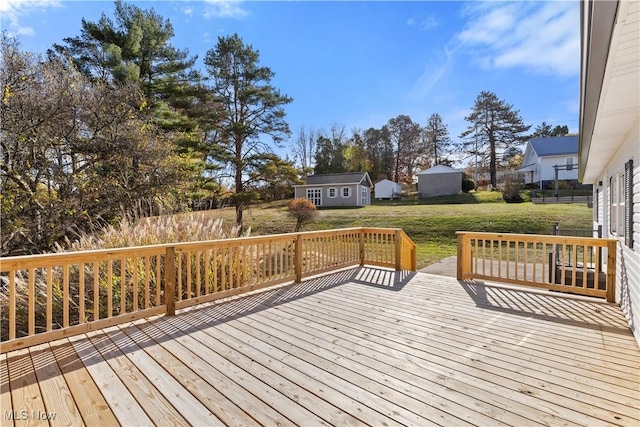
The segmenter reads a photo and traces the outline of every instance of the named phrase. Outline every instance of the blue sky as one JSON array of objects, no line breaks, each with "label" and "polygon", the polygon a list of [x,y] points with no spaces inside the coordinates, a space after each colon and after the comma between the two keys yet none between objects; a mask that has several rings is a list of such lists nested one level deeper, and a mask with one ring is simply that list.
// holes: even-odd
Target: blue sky
[{"label": "blue sky", "polygon": [[[276,74],[273,84],[295,100],[285,108],[294,139],[301,126],[327,129],[334,123],[345,125],[348,130],[382,126],[391,118],[404,113],[423,126],[432,112],[441,114],[454,142],[466,126],[465,118],[481,90],[492,91],[519,110],[526,123],[536,126],[542,122],[569,126],[571,132],[578,131],[579,79],[579,1],[526,2],[522,1],[411,1],[407,2],[359,1],[348,2],[336,1],[147,1],[129,2],[144,8],[151,8],[172,22],[175,32],[173,45],[198,56],[200,66],[207,50],[215,46],[218,36],[236,33],[260,52],[262,64],[270,67]],[[114,3],[104,1],[0,0],[0,26],[11,34],[18,35],[25,50],[44,52],[54,43],[79,34],[82,18],[97,21],[103,12],[112,17]]]}]

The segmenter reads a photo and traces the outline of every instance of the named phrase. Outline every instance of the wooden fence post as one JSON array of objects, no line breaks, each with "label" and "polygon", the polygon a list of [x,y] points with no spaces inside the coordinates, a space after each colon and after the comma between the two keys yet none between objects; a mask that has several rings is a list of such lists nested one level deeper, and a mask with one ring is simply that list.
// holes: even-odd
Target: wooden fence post
[{"label": "wooden fence post", "polygon": [[360,266],[364,266],[365,262],[365,240],[364,231],[361,227],[359,234],[359,248],[360,262]]},{"label": "wooden fence post", "polygon": [[303,255],[302,234],[298,233],[296,237],[295,246],[295,282],[300,283],[302,280]]},{"label": "wooden fence post", "polygon": [[[607,285],[606,292],[606,298],[607,302],[615,302],[616,269],[617,247],[617,241],[611,241],[607,243],[607,274],[606,281]],[[598,279],[593,279],[596,284]],[[594,273],[594,278],[597,276]]]},{"label": "wooden fence post", "polygon": [[175,316],[175,306],[176,300],[175,291],[176,277],[175,254],[175,247],[167,247],[165,254],[165,300],[166,310],[165,314],[168,316]]},{"label": "wooden fence post", "polygon": [[395,270],[397,271],[401,271],[402,269],[402,241],[401,230],[399,229],[395,231]]}]

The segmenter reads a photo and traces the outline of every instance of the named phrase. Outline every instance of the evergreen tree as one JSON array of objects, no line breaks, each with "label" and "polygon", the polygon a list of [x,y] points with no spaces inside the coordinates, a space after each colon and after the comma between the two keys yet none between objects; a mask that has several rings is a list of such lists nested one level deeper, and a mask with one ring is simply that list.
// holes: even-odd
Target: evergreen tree
[{"label": "evergreen tree", "polygon": [[451,145],[451,141],[447,127],[439,114],[435,113],[430,116],[424,129],[424,134],[427,152],[432,161],[432,165],[436,165],[449,162],[448,161],[445,154],[448,153]]},{"label": "evergreen tree", "polygon": [[528,137],[524,133],[532,126],[524,124],[518,110],[513,110],[513,106],[498,98],[496,94],[492,92],[482,91],[477,98],[471,114],[464,119],[469,123],[467,129],[459,135],[463,141],[460,148],[465,153],[479,156],[484,159],[489,159],[489,165],[490,179],[492,188],[497,188],[497,163],[498,155],[509,148],[523,143]]},{"label": "evergreen tree", "polygon": [[231,178],[235,188],[233,199],[236,211],[236,225],[240,235],[242,231],[244,206],[255,195],[244,191],[251,178],[251,172],[256,170],[270,158],[270,146],[259,138],[264,135],[270,136],[276,145],[290,133],[285,117],[284,106],[293,101],[290,97],[281,94],[271,83],[274,73],[270,68],[259,65],[259,52],[250,45],[246,45],[238,35],[219,37],[217,45],[206,53],[204,61],[209,75],[213,84],[210,90],[217,105],[216,115],[212,123],[212,131],[209,141],[210,148],[209,159],[224,168],[227,177]]}]

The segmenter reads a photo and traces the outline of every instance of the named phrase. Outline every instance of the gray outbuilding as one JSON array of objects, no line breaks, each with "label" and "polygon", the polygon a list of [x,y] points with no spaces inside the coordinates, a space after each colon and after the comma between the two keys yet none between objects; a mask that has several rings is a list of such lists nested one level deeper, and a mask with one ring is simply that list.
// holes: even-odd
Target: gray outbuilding
[{"label": "gray outbuilding", "polygon": [[422,171],[417,174],[418,178],[418,193],[421,198],[437,196],[458,194],[462,192],[463,172],[445,165],[437,165],[428,169]]},{"label": "gray outbuilding", "polygon": [[358,172],[356,173],[318,174],[307,176],[305,185],[295,185],[295,198],[306,198],[312,201],[316,207],[358,207],[371,205],[371,192],[373,185],[371,180],[367,172]]}]

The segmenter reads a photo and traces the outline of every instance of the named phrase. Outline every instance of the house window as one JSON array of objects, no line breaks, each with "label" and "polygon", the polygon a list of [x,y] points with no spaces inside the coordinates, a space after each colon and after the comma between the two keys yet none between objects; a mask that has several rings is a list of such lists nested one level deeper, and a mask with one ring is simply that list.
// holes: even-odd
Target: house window
[{"label": "house window", "polygon": [[327,193],[329,198],[333,198],[337,197],[337,192],[336,188],[331,187],[333,188],[328,188]]},{"label": "house window", "polygon": [[574,160],[572,157],[568,157],[565,161],[566,169],[568,171],[572,171],[573,169],[574,164]]},{"label": "house window", "polygon": [[351,188],[349,187],[342,187],[342,197],[345,198],[349,198],[351,195]]},{"label": "house window", "polygon": [[617,237],[625,240],[625,245],[633,249],[633,161],[631,160],[626,163],[624,172],[613,176],[610,179],[610,232]]},{"label": "house window", "polygon": [[622,221],[621,214],[623,210],[623,196],[621,193],[621,188],[620,184],[621,180],[621,174],[610,177],[609,199],[610,201],[609,224],[609,228],[612,235],[619,237],[623,237]]},{"label": "house window", "polygon": [[316,206],[322,206],[322,189],[315,189],[311,188],[313,189],[307,189],[306,192],[306,198],[310,200]]}]

